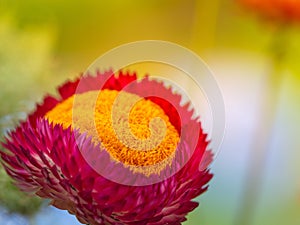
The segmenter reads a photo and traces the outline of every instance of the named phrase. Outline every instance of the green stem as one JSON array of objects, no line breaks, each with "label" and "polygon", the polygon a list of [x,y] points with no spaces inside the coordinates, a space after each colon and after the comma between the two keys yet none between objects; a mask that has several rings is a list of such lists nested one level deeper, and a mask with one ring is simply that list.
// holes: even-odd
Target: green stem
[{"label": "green stem", "polygon": [[29,225],[36,225],[36,222],[34,216],[33,215],[28,217]]},{"label": "green stem", "polygon": [[253,224],[256,211],[255,210],[259,202],[262,186],[264,179],[265,162],[270,149],[269,143],[272,135],[272,131],[276,114],[281,85],[280,85],[283,79],[282,64],[285,55],[286,47],[285,45],[286,41],[286,27],[284,23],[283,26],[279,26],[274,35],[271,46],[272,60],[272,68],[266,77],[267,86],[264,91],[259,109],[261,113],[258,118],[255,133],[250,150],[251,151],[247,170],[243,197],[240,204],[237,219],[234,224],[239,225],[249,225]]}]

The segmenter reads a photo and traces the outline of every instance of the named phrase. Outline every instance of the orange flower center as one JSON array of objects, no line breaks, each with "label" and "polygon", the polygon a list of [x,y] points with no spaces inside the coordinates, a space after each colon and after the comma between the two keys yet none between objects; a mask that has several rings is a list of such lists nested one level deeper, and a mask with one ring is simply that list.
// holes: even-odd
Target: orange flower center
[{"label": "orange flower center", "polygon": [[[141,172],[149,175],[154,172],[159,173],[164,167],[172,162],[179,139],[179,135],[176,129],[170,122],[168,117],[160,106],[150,101],[133,94],[121,91],[110,90],[106,90],[99,91],[92,91],[81,94],[74,95],[60,103],[45,115],[47,119],[55,124],[60,124],[65,128],[69,127],[77,129],[82,133],[85,132],[92,137],[93,142],[100,145],[108,151],[112,159],[122,163],[137,172]],[[97,99],[95,103],[92,99]],[[148,167],[147,169],[140,167]]]}]

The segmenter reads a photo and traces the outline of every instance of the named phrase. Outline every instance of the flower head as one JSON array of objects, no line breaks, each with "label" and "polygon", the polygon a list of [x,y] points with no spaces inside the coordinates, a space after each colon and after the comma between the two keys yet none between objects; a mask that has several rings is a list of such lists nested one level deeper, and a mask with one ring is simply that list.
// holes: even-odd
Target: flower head
[{"label": "flower head", "polygon": [[13,178],[20,189],[26,192],[33,192],[41,197],[51,199],[51,204],[59,208],[64,209],[75,215],[81,223],[94,225],[107,224],[181,224],[185,219],[186,214],[199,205],[191,200],[204,192],[212,176],[206,166],[211,160],[211,153],[206,151],[207,143],[206,138],[197,119],[192,119],[193,111],[188,111],[189,105],[180,106],[181,97],[162,84],[147,77],[137,82],[137,75],[120,72],[117,76],[110,71],[103,74],[99,73],[95,76],[86,76],[73,82],[68,82],[59,88],[59,98],[46,96],[43,102],[29,118],[9,134],[3,146],[7,149],[0,153],[6,171]]},{"label": "flower head", "polygon": [[300,1],[296,0],[238,0],[247,7],[251,8],[265,17],[281,21],[300,21]]}]

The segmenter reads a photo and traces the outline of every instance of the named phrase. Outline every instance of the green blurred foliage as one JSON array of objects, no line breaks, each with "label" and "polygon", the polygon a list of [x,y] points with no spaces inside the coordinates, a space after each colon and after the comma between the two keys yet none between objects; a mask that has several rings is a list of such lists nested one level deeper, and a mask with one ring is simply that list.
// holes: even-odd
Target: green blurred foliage
[{"label": "green blurred foliage", "polygon": [[10,212],[15,213],[19,213],[23,215],[29,216],[29,217],[33,215],[39,210],[42,205],[42,201],[40,198],[33,195],[29,195],[22,192],[14,185],[12,180],[8,176],[3,168],[4,167],[0,167],[0,204],[6,207],[6,209]]},{"label": "green blurred foliage", "polygon": [[51,31],[42,28],[32,27],[26,29],[26,30],[15,28],[13,18],[7,15],[7,16],[0,16],[0,79],[1,91],[0,100],[1,104],[0,111],[0,117],[13,112],[20,111],[28,111],[28,106],[32,108],[32,104],[27,104],[36,101],[41,98],[36,96],[42,92],[50,78],[52,46],[53,39]]},{"label": "green blurred foliage", "polygon": [[[236,0],[153,0],[149,1],[131,0],[117,0],[113,1],[103,0],[71,1],[46,0],[42,1],[32,0],[23,1],[19,0],[0,0],[0,104],[0,126],[3,133],[14,127],[17,121],[25,117],[27,112],[33,109],[35,102],[41,99],[45,92],[54,92],[57,85],[67,78],[76,76],[87,68],[94,59],[109,50],[121,44],[144,39],[157,39],[171,41],[187,47],[205,57],[205,52],[222,50],[233,51],[249,51],[270,58],[272,54],[271,44],[279,25],[270,21],[264,21],[236,4]],[[300,109],[298,102],[300,98],[299,86],[300,82],[300,68],[299,64],[300,52],[300,25],[286,25],[286,50],[285,59],[282,63],[283,70],[288,72],[286,81],[289,87],[289,101],[292,106],[290,112],[296,118]],[[11,210],[27,214],[32,213],[40,204],[37,199],[32,202],[15,188],[5,173],[0,168],[0,201]],[[212,204],[206,204],[208,192],[199,198],[205,202],[189,216],[188,224],[198,225],[200,220],[205,224],[229,224],[230,210],[219,208]],[[296,217],[295,208],[296,202],[289,206],[279,206],[277,210],[286,209],[286,215]],[[266,224],[270,224],[267,215],[261,215]],[[221,197],[215,201],[222,201]]]},{"label": "green blurred foliage", "polygon": [[[33,24],[40,25],[49,24],[57,29],[57,40],[55,50],[64,62],[73,66],[78,71],[84,69],[98,56],[108,50],[121,44],[142,39],[162,39],[182,43],[187,42],[190,37],[194,16],[194,1],[167,0],[163,1],[154,0],[152,1],[140,1],[136,0],[126,1],[102,1],[88,0],[83,3],[78,1],[67,0],[63,2],[46,0],[42,3],[33,0],[27,1],[3,1],[3,10],[8,9],[14,12],[20,27],[25,27],[29,24]],[[79,64],[74,64],[74,60],[77,60]],[[173,25],[176,20],[176,26]]]}]

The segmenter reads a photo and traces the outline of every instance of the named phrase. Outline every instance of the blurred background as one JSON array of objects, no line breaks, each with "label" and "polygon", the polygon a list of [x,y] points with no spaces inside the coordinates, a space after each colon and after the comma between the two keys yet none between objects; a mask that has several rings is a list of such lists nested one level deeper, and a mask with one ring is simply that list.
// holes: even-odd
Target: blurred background
[{"label": "blurred background", "polygon": [[[34,109],[35,102],[41,100],[45,93],[55,93],[55,87],[67,79],[73,79],[83,72],[96,58],[112,48],[133,41],[153,39],[174,42],[190,49],[199,55],[210,67],[223,93],[226,110],[226,134],[218,155],[212,166],[212,171],[215,175],[210,184],[210,190],[196,200],[200,202],[199,207],[189,215],[185,225],[258,225],[279,224],[296,225],[300,224],[300,165],[298,161],[300,154],[300,113],[300,19],[294,14],[299,16],[300,2],[291,0],[284,1],[276,0],[209,0],[153,0],[149,1],[127,0],[105,1],[107,0],[65,1],[50,0],[38,1],[0,0],[0,121],[1,137],[29,112]],[[0,167],[0,224],[4,225],[79,224],[74,217],[63,211],[57,210],[36,198],[29,197],[17,191]]]}]

